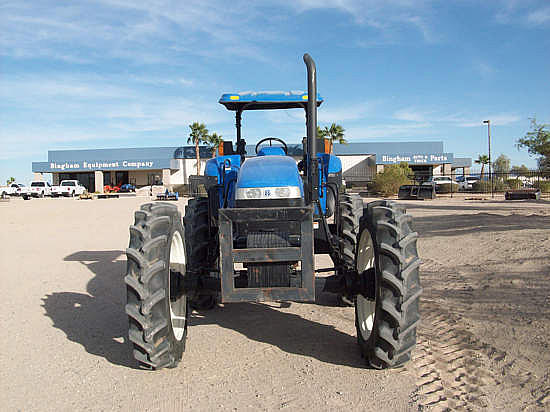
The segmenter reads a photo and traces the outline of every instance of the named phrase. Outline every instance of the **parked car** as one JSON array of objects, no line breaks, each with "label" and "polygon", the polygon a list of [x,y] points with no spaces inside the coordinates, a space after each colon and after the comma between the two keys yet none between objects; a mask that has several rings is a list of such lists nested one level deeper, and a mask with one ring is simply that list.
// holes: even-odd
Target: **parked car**
[{"label": "parked car", "polygon": [[29,193],[29,189],[23,184],[16,183],[12,183],[9,185],[1,188],[0,195],[4,196],[8,195],[13,196],[21,196]]},{"label": "parked car", "polygon": [[72,197],[76,195],[80,195],[86,191],[86,188],[77,181],[79,180],[62,180],[59,186],[53,188],[52,193],[53,196],[63,196]]},{"label": "parked car", "polygon": [[53,197],[57,197],[61,195],[61,190],[59,185],[52,185],[51,188],[51,196]]},{"label": "parked car", "polygon": [[48,182],[40,181],[34,181],[30,183],[30,195],[34,197],[38,197],[51,196],[52,194],[52,190],[51,186]]},{"label": "parked car", "polygon": [[453,189],[453,190],[457,190],[459,186],[459,184],[447,176],[432,176],[426,181],[421,184],[424,185],[434,185],[436,186],[436,190],[437,192],[437,187],[444,184],[448,184],[452,185]]},{"label": "parked car", "polygon": [[480,181],[479,177],[473,176],[465,176],[463,180],[459,183],[459,188],[463,190],[469,190],[473,189],[473,184]]},{"label": "parked car", "polygon": [[124,184],[120,186],[120,192],[125,193],[130,192],[134,192],[136,191],[136,187],[132,184],[127,183],[129,184]]}]

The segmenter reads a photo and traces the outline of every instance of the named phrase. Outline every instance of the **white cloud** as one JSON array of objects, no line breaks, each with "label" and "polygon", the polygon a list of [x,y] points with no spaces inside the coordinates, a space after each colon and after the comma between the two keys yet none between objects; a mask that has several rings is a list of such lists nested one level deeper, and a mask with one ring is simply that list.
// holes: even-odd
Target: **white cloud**
[{"label": "white cloud", "polygon": [[275,22],[293,13],[305,13],[316,9],[321,10],[337,9],[351,16],[355,23],[376,29],[383,36],[395,37],[394,33],[405,26],[418,31],[428,43],[437,38],[432,28],[430,1],[392,0],[383,2],[372,0],[336,0],[324,1],[304,0],[281,2],[251,2],[244,0],[228,2],[221,0],[188,0],[181,2],[172,0],[138,1],[110,0],[61,3],[49,1],[35,2],[31,4],[20,2],[9,3],[2,6],[2,35],[0,39],[0,54],[21,58],[45,57],[73,63],[84,64],[109,58],[118,58],[146,64],[168,63],[172,65],[180,64],[178,57],[183,54],[204,57],[217,60],[237,57],[269,62],[269,44],[295,39],[285,31],[281,31]]},{"label": "white cloud", "polygon": [[[345,106],[336,107],[323,104],[318,109],[317,116],[319,125],[323,126],[334,122],[339,123],[359,121],[365,119],[368,115],[373,113],[378,103],[376,102],[362,102],[364,103],[348,104]],[[290,122],[293,123],[305,123],[305,117],[304,110],[296,109],[297,110],[271,111],[265,112],[265,117],[270,121],[278,124]]]},{"label": "white cloud", "polygon": [[397,111],[393,114],[393,118],[397,120],[409,121],[416,122],[424,122],[426,118],[429,114],[429,112],[423,112],[417,111],[411,108],[403,109]]},{"label": "white cloud", "polygon": [[131,75],[127,78],[130,80],[139,83],[155,85],[161,85],[178,86],[190,87],[196,85],[194,80],[182,77],[172,78],[161,77],[149,76]]},{"label": "white cloud", "polygon": [[0,96],[7,100],[15,99],[20,101],[37,102],[37,98],[41,100],[51,98],[76,98],[80,100],[114,98],[128,98],[136,95],[129,89],[116,85],[98,78],[81,78],[69,75],[64,76],[55,76],[51,77],[43,76],[39,77],[35,76],[3,77],[0,80]]},{"label": "white cloud", "polygon": [[346,139],[353,141],[360,141],[364,139],[401,138],[406,139],[417,138],[421,138],[424,140],[425,138],[438,137],[433,129],[432,124],[428,122],[421,123],[407,124],[384,123],[380,123],[367,126],[358,126],[346,128]]},{"label": "white cloud", "polygon": [[486,62],[478,61],[479,62],[474,62],[473,65],[474,70],[478,72],[482,77],[488,77],[493,74],[495,73],[495,71],[494,67],[487,63]]},{"label": "white cloud", "polygon": [[[82,1],[65,4],[45,1],[37,4],[13,3],[2,6],[2,35],[0,39],[0,53],[8,56],[32,58],[40,56],[78,62],[85,58],[98,61],[107,57],[116,57],[144,63],[165,63],[176,64],[179,49],[191,54],[221,58],[225,56],[238,56],[267,60],[263,48],[256,45],[260,41],[275,38],[268,25],[253,25],[251,21],[262,19],[255,7],[251,7],[247,1],[236,2],[188,0],[184,2],[169,1],[139,2],[105,0],[97,2]],[[235,25],[227,25],[229,21],[239,22]]]},{"label": "white cloud", "polygon": [[527,21],[534,24],[538,25],[550,22],[550,7],[544,7],[531,12],[527,15]]},{"label": "white cloud", "polygon": [[[483,120],[490,119],[492,124],[501,126],[511,124],[519,121],[523,118],[515,113],[495,113],[482,116],[477,116],[458,112],[454,113],[442,113],[435,110],[425,110],[417,109],[413,107],[402,109],[395,112],[392,117],[397,120],[414,123],[425,124],[429,122],[431,124],[446,124],[452,127],[478,127],[482,124]],[[409,123],[406,127],[411,127]]]},{"label": "white cloud", "polygon": [[[195,98],[188,94],[186,99],[171,95],[163,95],[164,91],[149,87],[135,87],[136,82],[151,82],[155,84],[162,80],[154,77],[137,77],[122,83],[118,75],[110,77],[80,74],[82,75],[45,75],[5,76],[0,79],[0,106],[3,126],[0,131],[2,146],[10,145],[10,155],[4,152],[3,157],[12,156],[16,148],[25,154],[25,146],[40,147],[45,151],[55,144],[85,141],[89,144],[95,141],[104,140],[110,136],[119,139],[134,137],[139,133],[160,132],[165,131],[170,135],[175,134],[174,129],[184,130],[192,122],[198,120],[210,123],[217,123],[221,118],[220,111],[213,102],[208,102],[202,97]],[[164,79],[171,88],[183,84],[191,84],[192,80],[181,77],[170,79]]]},{"label": "white cloud", "polygon": [[383,1],[371,0],[294,0],[290,2],[290,6],[301,12],[324,9],[335,9],[347,14],[358,24],[368,26],[378,31],[384,36],[389,36],[382,39],[370,39],[366,41],[362,40],[358,42],[365,47],[378,44],[386,44],[395,42],[395,32],[406,26],[412,27],[420,32],[426,42],[431,43],[437,41],[438,37],[435,33],[429,21],[429,16],[431,12],[430,0],[389,0]]},{"label": "white cloud", "polygon": [[318,110],[318,118],[319,122],[325,122],[325,123],[353,121],[364,119],[371,113],[372,113],[377,105],[377,102],[363,102],[365,103],[348,104],[344,107],[333,107],[329,105],[322,107]]},{"label": "white cloud", "polygon": [[497,3],[498,7],[495,18],[498,23],[505,24],[520,24],[529,27],[533,25],[542,25],[550,22],[550,8],[546,0],[501,0]]},{"label": "white cloud", "polygon": [[523,118],[516,114],[505,113],[501,114],[496,114],[484,116],[479,117],[474,120],[466,120],[457,124],[460,127],[479,127],[483,125],[484,120],[490,119],[492,125],[501,126],[512,124],[519,121]]},{"label": "white cloud", "polygon": [[163,101],[151,99],[145,103],[135,104],[129,107],[125,106],[115,107],[104,115],[110,120],[108,124],[110,128],[117,129],[128,132],[138,132],[168,130],[175,128],[182,128],[186,129],[189,124],[198,120],[207,124],[214,124],[225,119],[221,115],[211,104],[203,104],[193,101],[182,99],[170,99]]}]

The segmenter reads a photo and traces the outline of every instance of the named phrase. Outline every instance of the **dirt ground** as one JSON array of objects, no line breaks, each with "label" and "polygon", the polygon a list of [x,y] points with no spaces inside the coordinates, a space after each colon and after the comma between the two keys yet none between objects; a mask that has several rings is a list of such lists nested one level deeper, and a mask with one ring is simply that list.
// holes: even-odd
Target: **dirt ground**
[{"label": "dirt ground", "polygon": [[[126,263],[124,252],[134,211],[148,199],[139,197],[114,200],[36,199],[27,202],[17,198],[0,205],[0,274],[1,278],[0,393],[2,410],[334,410],[439,410],[454,409],[549,410],[550,402],[550,202],[520,201],[516,202],[445,199],[422,202],[405,202],[420,236],[418,245],[423,264],[421,273],[424,292],[421,303],[422,321],[413,360],[402,369],[382,371],[366,369],[356,346],[353,308],[336,306],[336,296],[319,292],[316,304],[233,304],[192,315],[186,352],[179,368],[152,372],[137,369],[126,341],[125,288],[123,281]],[[328,265],[327,258],[318,258],[318,265]],[[181,210],[186,200],[178,201]]]}]

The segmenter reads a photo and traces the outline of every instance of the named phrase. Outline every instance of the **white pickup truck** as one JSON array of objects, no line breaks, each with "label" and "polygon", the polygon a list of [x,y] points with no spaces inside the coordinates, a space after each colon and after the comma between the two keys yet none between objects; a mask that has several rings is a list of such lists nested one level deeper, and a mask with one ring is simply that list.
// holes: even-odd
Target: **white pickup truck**
[{"label": "white pickup truck", "polygon": [[30,182],[30,195],[34,197],[38,197],[51,196],[51,192],[52,192],[51,186],[48,182],[40,181],[32,181],[34,182]]},{"label": "white pickup truck", "polygon": [[86,188],[80,184],[78,180],[62,180],[59,186],[53,186],[51,192],[53,197],[61,196],[72,197],[76,195],[80,195],[86,191]]},{"label": "white pickup truck", "polygon": [[3,196],[9,195],[12,196],[20,196],[28,193],[28,188],[23,184],[16,183],[12,183],[7,186],[1,187],[0,190],[0,195]]}]

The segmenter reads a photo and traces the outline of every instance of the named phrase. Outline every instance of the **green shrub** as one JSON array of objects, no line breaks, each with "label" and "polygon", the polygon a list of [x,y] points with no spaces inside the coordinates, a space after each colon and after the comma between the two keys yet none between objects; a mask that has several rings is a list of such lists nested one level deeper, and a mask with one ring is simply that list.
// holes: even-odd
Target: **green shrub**
[{"label": "green shrub", "polygon": [[172,190],[172,192],[176,192],[180,195],[178,196],[187,196],[188,194],[188,185],[182,184],[176,184],[178,185],[173,185]]},{"label": "green shrub", "polygon": [[540,191],[546,193],[550,192],[550,181],[535,181],[533,185],[533,187],[540,189]]},{"label": "green shrub", "polygon": [[437,185],[436,188],[437,193],[444,194],[452,193],[456,193],[458,191],[458,187],[457,185],[453,185],[450,183],[442,183],[444,184]]},{"label": "green shrub", "polygon": [[510,188],[504,181],[500,180],[493,182],[495,192],[503,192],[510,189]]},{"label": "green shrub", "polygon": [[[478,181],[473,183],[472,187],[474,192],[489,193],[491,192],[491,181]],[[493,192],[502,192],[508,190],[509,186],[501,180],[495,180],[493,183]]]},{"label": "green shrub", "polygon": [[521,180],[519,179],[507,179],[505,182],[506,186],[510,189],[512,189],[514,190],[522,188],[523,185]]},{"label": "green shrub", "polygon": [[407,177],[413,175],[412,171],[409,167],[407,163],[403,162],[402,163],[393,165],[386,165],[383,171],[377,174],[373,183],[373,191],[385,197],[397,194],[400,186],[407,184],[412,184],[411,180]]}]

